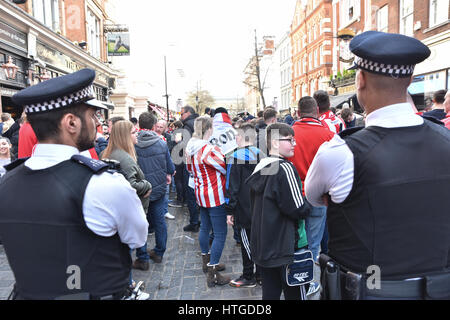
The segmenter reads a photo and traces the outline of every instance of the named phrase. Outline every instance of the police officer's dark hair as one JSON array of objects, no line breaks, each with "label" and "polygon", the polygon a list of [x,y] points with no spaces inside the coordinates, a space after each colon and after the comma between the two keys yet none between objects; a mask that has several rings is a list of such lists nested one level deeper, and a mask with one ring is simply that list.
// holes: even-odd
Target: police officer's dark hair
[{"label": "police officer's dark hair", "polygon": [[215,114],[221,113],[225,113],[228,114],[228,112],[226,108],[220,107],[215,110]]},{"label": "police officer's dark hair", "polygon": [[148,112],[143,112],[139,117],[139,127],[142,129],[152,130],[157,121],[157,119],[152,113]]},{"label": "police officer's dark hair", "polygon": [[188,112],[192,115],[196,113],[194,108],[188,105],[187,105],[183,107],[184,111],[184,112]]},{"label": "police officer's dark hair", "polygon": [[44,141],[53,138],[57,137],[60,133],[60,122],[65,115],[70,113],[80,118],[83,126],[85,122],[84,116],[89,107],[84,104],[77,104],[72,106],[59,109],[60,110],[52,110],[48,112],[33,113],[27,114],[27,118],[36,136],[38,141]]},{"label": "police officer's dark hair", "polygon": [[277,111],[274,109],[270,107],[271,108],[266,108],[264,112],[263,113],[263,117],[264,121],[266,121],[270,119],[278,117],[277,116]]},{"label": "police officer's dark hair", "polygon": [[329,96],[327,92],[322,90],[319,90],[314,93],[313,97],[316,101],[319,108],[319,112],[322,113],[328,111],[330,108],[330,100]]},{"label": "police officer's dark hair", "polygon": [[269,152],[271,149],[271,142],[272,140],[295,135],[295,133],[291,126],[288,125],[284,123],[273,123],[266,128],[266,144],[268,148]]},{"label": "police officer's dark hair", "polygon": [[298,110],[300,114],[301,117],[315,115],[317,112],[317,104],[316,100],[312,97],[308,96],[305,96],[300,99],[298,103]]},{"label": "police officer's dark hair", "polygon": [[446,90],[439,90],[435,92],[434,91],[433,97],[433,101],[438,104],[443,104],[445,100],[445,96],[447,92]]}]

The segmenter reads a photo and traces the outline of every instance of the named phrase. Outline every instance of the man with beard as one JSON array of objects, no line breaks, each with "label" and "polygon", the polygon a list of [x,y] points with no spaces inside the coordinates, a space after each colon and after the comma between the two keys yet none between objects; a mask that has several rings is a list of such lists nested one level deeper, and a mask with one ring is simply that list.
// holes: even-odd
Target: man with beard
[{"label": "man with beard", "polygon": [[104,107],[96,99],[92,84],[95,78],[95,70],[84,69],[75,73],[49,80],[25,89],[13,96],[13,102],[24,107],[25,112],[38,140],[35,151],[32,157],[19,160],[9,165],[0,185],[0,193],[7,202],[18,204],[9,210],[3,210],[0,214],[0,233],[10,265],[16,280],[12,299],[54,299],[63,297],[71,299],[121,299],[130,295],[131,249],[142,247],[146,241],[148,224],[139,198],[124,177],[110,169],[107,163],[81,156],[80,152],[93,148],[96,135],[96,127],[100,124],[96,116],[96,110]]}]

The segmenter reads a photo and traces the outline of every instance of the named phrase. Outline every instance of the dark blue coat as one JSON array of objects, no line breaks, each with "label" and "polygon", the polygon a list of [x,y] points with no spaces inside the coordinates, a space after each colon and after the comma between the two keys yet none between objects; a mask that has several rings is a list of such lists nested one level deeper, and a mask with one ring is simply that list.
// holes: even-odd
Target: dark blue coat
[{"label": "dark blue coat", "polygon": [[173,175],[175,168],[169,153],[167,145],[154,131],[141,131],[138,135],[138,142],[135,147],[137,156],[138,164],[142,170],[145,176],[145,180],[149,181],[152,186],[152,191],[150,197],[150,201],[155,201],[160,199],[165,195],[167,186],[166,179],[167,174]]}]

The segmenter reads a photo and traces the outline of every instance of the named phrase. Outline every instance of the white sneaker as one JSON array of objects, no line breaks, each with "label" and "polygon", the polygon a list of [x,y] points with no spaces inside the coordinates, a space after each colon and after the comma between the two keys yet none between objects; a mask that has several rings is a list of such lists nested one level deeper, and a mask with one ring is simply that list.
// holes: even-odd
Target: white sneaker
[{"label": "white sneaker", "polygon": [[165,215],[165,218],[172,220],[175,219],[175,216],[171,215],[168,211]]}]

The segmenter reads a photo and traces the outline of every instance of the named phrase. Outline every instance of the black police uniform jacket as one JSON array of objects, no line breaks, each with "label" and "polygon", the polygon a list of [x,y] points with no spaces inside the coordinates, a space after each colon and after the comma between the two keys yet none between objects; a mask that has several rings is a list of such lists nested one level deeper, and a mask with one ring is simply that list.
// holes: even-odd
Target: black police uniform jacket
[{"label": "black police uniform jacket", "polygon": [[[382,280],[399,280],[436,272],[449,271],[450,264],[450,130],[424,119],[424,124],[416,126],[396,128],[386,128],[371,126],[343,137],[354,156],[354,178],[352,190],[344,202],[340,204],[330,203],[327,213],[327,219],[329,234],[329,255],[340,264],[353,271],[366,274],[368,266],[375,265],[380,267]],[[341,136],[346,135],[348,131],[344,131]]]},{"label": "black police uniform jacket", "polygon": [[[98,161],[96,168],[91,168],[74,160],[67,160],[49,168],[41,170],[32,170],[23,164],[8,172],[0,182],[0,193],[5,202],[17,204],[12,208],[0,212],[0,233],[10,265],[16,280],[17,299],[53,299],[59,296],[84,292],[96,297],[124,293],[128,285],[131,268],[131,259],[129,247],[121,242],[117,234],[111,237],[102,237],[95,234],[86,226],[82,210],[83,199],[87,185],[93,174],[100,173],[108,167],[105,163]],[[76,278],[80,276],[78,284]]]},{"label": "black police uniform jacket", "polygon": [[257,265],[267,268],[275,268],[292,263],[295,251],[307,245],[306,236],[300,220],[310,216],[310,204],[302,197],[300,178],[293,164],[282,158],[268,157],[261,160],[254,173],[245,181],[250,187],[250,199],[252,215],[250,244],[252,259]]}]

